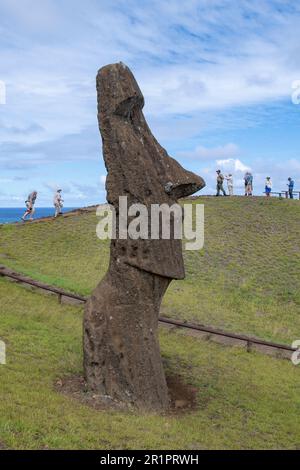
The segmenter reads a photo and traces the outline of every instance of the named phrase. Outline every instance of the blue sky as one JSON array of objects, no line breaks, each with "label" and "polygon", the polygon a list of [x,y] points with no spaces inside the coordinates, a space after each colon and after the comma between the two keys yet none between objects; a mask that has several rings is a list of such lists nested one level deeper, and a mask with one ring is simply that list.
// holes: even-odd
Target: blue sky
[{"label": "blue sky", "polygon": [[299,154],[300,106],[292,103],[292,83],[300,79],[300,2],[285,0],[186,0],[153,1],[133,0],[0,0],[0,80],[6,84],[6,104],[0,104],[0,207],[21,206],[32,189],[39,191],[39,206],[51,206],[53,190],[62,186],[66,206],[81,206],[103,202],[105,198],[105,169],[102,158],[96,111],[95,75],[100,67],[109,63],[123,61],[132,69],[145,96],[145,115],[154,134],[167,151],[185,166],[203,176],[207,182],[206,194],[214,191],[215,169],[220,168],[226,172],[234,172],[236,189],[242,192],[242,176],[247,167],[254,172],[256,194],[262,194],[265,176],[272,176],[275,190],[285,189],[287,176],[293,176],[300,191],[300,163]]}]

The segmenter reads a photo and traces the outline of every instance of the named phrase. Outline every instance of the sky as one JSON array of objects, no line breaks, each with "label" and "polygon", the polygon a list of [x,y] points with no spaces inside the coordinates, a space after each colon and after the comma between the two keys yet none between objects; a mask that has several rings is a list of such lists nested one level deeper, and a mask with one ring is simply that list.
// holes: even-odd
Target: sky
[{"label": "sky", "polygon": [[46,207],[52,205],[53,191],[63,188],[65,207],[77,207],[104,202],[106,198],[105,187],[106,172],[102,156],[101,142],[97,119],[95,79],[98,69],[107,64],[122,61],[131,68],[145,97],[144,113],[152,131],[164,148],[186,168],[204,177],[207,184],[203,194],[214,194],[215,188],[216,168],[234,175],[235,192],[243,194],[243,174],[248,168],[253,172],[255,193],[263,194],[265,177],[272,176],[274,191],[285,190],[288,176],[293,177],[300,192],[300,157],[299,152],[300,108],[300,2],[292,0],[168,0],[4,0],[0,0],[0,207],[21,207],[31,190],[38,190],[38,205]]}]

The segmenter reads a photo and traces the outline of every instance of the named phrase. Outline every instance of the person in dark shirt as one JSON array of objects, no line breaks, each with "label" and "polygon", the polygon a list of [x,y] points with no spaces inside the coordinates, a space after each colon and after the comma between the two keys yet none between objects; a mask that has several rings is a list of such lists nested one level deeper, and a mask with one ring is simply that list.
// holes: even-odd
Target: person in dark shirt
[{"label": "person in dark shirt", "polygon": [[293,198],[294,184],[294,180],[290,177],[288,179],[288,186],[289,196],[292,200]]},{"label": "person in dark shirt", "polygon": [[251,172],[247,171],[245,174],[244,178],[245,186],[245,196],[252,196],[253,192],[253,176]]}]

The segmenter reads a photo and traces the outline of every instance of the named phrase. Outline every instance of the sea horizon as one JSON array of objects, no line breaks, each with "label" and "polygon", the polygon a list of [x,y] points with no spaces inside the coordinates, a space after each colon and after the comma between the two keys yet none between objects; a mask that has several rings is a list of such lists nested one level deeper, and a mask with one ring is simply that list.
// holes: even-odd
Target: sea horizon
[{"label": "sea horizon", "polygon": [[[22,216],[23,216],[25,211],[24,207],[0,207],[0,224],[7,224],[16,222],[20,221]],[[53,216],[55,211],[54,207],[37,207],[34,214],[34,219],[46,217]],[[62,209],[63,213],[72,211],[79,207],[67,207]]]}]

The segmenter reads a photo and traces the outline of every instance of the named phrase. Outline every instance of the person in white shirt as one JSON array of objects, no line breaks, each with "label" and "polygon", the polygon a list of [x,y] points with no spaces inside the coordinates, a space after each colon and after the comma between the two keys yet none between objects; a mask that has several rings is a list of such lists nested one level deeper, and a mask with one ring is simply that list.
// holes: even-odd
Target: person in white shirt
[{"label": "person in white shirt", "polygon": [[270,177],[267,177],[266,179],[265,188],[265,192],[267,197],[270,197],[272,190],[272,181]]},{"label": "person in white shirt", "polygon": [[22,219],[24,222],[26,218],[29,214],[30,215],[30,219],[32,222],[35,211],[35,209],[34,205],[36,201],[37,197],[37,193],[36,191],[32,191],[34,192],[30,193],[26,201],[25,202],[26,206],[26,210],[22,218]]},{"label": "person in white shirt", "polygon": [[55,219],[58,215],[62,214],[63,202],[62,196],[61,194],[62,190],[60,189],[58,189],[55,194],[54,197],[54,201],[53,201],[55,209]]},{"label": "person in white shirt", "polygon": [[225,178],[227,182],[227,184],[229,196],[233,196],[233,175],[231,174],[227,174],[229,175],[225,175]]}]

